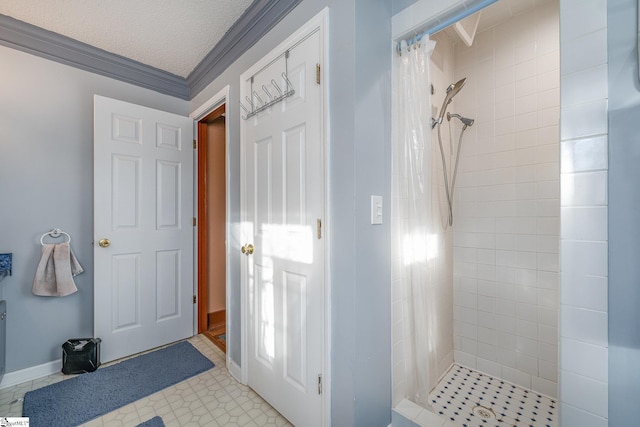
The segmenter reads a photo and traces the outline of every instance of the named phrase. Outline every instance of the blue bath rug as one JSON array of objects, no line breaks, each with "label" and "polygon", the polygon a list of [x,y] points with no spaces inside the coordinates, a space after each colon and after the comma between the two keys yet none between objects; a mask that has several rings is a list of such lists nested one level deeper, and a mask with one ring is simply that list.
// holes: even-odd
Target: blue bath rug
[{"label": "blue bath rug", "polygon": [[30,427],[70,427],[82,424],[214,367],[213,363],[187,342],[183,341],[177,344],[123,361],[119,363],[29,392],[24,395],[23,416],[30,418]]},{"label": "blue bath rug", "polygon": [[165,425],[162,418],[159,416],[157,416],[145,422],[138,425],[137,427],[164,427]]}]

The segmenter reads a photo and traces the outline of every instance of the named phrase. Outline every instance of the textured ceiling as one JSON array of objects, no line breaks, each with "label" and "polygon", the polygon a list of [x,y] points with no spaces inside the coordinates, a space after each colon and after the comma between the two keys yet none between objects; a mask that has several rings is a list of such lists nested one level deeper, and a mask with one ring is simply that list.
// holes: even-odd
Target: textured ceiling
[{"label": "textured ceiling", "polygon": [[0,13],[28,23],[60,34],[185,78],[211,50],[251,3],[251,0],[0,0]]}]

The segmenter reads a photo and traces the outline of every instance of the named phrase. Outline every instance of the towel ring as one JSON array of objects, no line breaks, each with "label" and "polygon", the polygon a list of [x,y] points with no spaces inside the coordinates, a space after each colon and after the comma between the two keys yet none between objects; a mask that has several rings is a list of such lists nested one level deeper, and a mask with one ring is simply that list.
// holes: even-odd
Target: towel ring
[{"label": "towel ring", "polygon": [[52,238],[57,238],[61,236],[61,235],[65,235],[66,236],[68,240],[66,243],[70,243],[71,242],[71,238],[69,234],[59,229],[55,228],[50,231],[45,233],[42,235],[40,241],[42,246],[46,245],[45,244],[43,239],[47,236],[54,237]]}]

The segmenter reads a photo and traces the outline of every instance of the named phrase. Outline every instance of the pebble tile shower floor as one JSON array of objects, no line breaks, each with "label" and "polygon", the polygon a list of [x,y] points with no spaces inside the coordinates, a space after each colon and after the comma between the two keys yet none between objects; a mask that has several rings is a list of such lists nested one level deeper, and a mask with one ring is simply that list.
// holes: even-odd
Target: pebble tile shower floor
[{"label": "pebble tile shower floor", "polygon": [[[277,427],[292,426],[289,422],[251,389],[237,382],[225,368],[225,354],[202,334],[188,339],[200,352],[214,362],[215,368],[190,378],[84,424],[85,427],[131,427],[147,421],[157,415],[161,416],[166,427],[189,426],[228,427]],[[26,392],[72,377],[60,373],[0,390],[0,417],[20,417],[22,412],[22,398]]]},{"label": "pebble tile shower floor", "polygon": [[548,397],[511,384],[501,380],[458,365],[453,365],[429,396],[429,401],[434,411],[442,417],[454,422],[463,427],[558,427],[558,405],[556,401]]}]

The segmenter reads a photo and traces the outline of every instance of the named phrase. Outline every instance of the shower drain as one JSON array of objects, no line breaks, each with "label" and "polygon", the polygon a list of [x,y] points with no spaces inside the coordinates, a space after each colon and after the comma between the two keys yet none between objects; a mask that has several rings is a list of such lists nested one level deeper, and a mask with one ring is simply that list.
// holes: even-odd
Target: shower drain
[{"label": "shower drain", "polygon": [[484,420],[488,420],[497,419],[495,412],[491,409],[485,407],[481,405],[477,405],[479,406],[474,407],[472,411],[474,415],[479,416],[480,418]]}]

